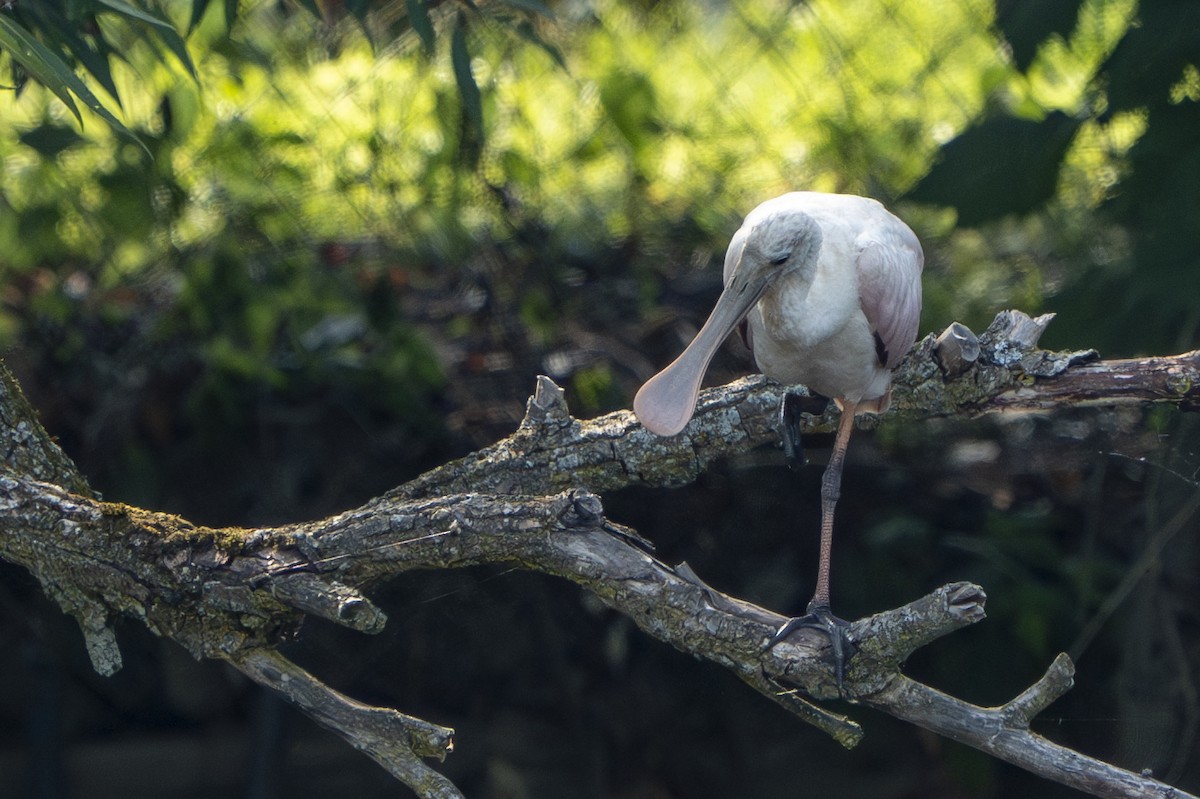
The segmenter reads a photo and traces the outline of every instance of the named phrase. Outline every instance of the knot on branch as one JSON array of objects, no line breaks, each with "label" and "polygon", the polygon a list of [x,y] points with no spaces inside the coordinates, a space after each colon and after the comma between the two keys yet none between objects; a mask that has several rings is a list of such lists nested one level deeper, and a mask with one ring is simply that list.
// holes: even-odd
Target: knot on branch
[{"label": "knot on branch", "polygon": [[596,495],[582,489],[576,489],[568,492],[569,505],[560,518],[565,526],[569,528],[591,526],[595,526],[602,523],[604,511],[601,499]]},{"label": "knot on branch", "polygon": [[[1051,351],[1040,349],[1037,344],[1055,314],[1032,317],[1018,310],[1006,310],[999,313],[983,333],[977,336],[963,324],[955,321],[938,336],[929,335],[912,349],[894,374],[894,405],[897,409],[926,416],[949,415],[1011,405],[1030,394],[1036,381],[1067,376],[1071,368],[1096,361],[1099,356],[1095,350]],[[1038,385],[1032,395],[1046,392],[1047,381]]]},{"label": "knot on branch", "polygon": [[306,572],[297,572],[274,579],[271,583],[271,593],[284,604],[361,632],[372,634],[382,631],[387,621],[387,615],[360,592],[337,581]]}]

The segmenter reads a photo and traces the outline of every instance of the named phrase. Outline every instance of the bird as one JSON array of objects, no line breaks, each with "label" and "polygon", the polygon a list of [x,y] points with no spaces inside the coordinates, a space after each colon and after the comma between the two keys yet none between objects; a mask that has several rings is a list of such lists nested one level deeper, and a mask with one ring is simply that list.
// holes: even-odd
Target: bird
[{"label": "bird", "polygon": [[[693,416],[700,386],[714,354],[735,328],[739,328],[762,374],[786,386],[802,384],[814,393],[833,399],[841,411],[831,455],[822,478],[820,545],[815,589],[805,615],[787,620],[766,643],[769,650],[799,628],[817,628],[829,634],[838,690],[842,691],[848,643],[846,622],[832,614],[830,599],[830,565],[834,511],[839,498],[843,463],[856,414],[885,412],[890,404],[892,372],[913,345],[919,325],[924,254],[913,230],[873,198],[798,190],[767,200],[752,210],[732,238],[725,255],[722,292],[707,320],[680,356],[640,387],[632,407],[643,427],[660,436],[678,435]],[[785,391],[780,410],[784,452],[792,462],[800,451],[796,395]]]}]

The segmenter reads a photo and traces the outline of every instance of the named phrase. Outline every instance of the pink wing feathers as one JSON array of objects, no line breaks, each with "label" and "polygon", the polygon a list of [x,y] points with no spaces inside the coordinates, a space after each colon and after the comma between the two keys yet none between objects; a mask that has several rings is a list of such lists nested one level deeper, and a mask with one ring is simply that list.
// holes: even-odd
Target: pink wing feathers
[{"label": "pink wing feathers", "polygon": [[921,275],[924,259],[919,241],[909,228],[889,213],[884,223],[866,231],[857,238],[856,243],[860,248],[857,260],[860,299],[864,315],[882,346],[881,361],[886,368],[893,369],[912,346],[918,329],[921,309]]}]

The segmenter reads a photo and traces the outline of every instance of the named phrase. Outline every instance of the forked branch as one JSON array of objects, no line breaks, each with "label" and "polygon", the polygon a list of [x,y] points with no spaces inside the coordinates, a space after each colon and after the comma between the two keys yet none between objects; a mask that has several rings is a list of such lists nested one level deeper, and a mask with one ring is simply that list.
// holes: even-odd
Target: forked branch
[{"label": "forked branch", "polygon": [[[226,660],[263,685],[270,686],[372,757],[423,797],[456,797],[462,794],[423,760],[444,757],[452,748],[453,730],[388,709],[358,704],[284,658],[274,647],[305,613],[367,633],[382,630],[387,617],[367,596],[366,587],[411,569],[449,568],[482,563],[511,563],[576,582],[649,633],[681,650],[723,665],[751,686],[850,747],[863,735],[857,724],[806,699],[835,696],[824,635],[804,630],[768,652],[763,646],[783,617],[710,588],[685,564],[671,566],[657,559],[638,533],[608,520],[594,491],[638,483],[677,484],[689,480],[715,458],[775,440],[775,411],[782,388],[755,377],[704,393],[696,418],[680,436],[662,440],[647,434],[625,410],[582,424],[569,416],[559,388],[543,377],[519,431],[493,447],[441,467],[359,508],[321,521],[263,529],[203,528],[181,518],[94,499],[78,471],[45,434],[15,383],[0,364],[0,451],[7,455],[0,473],[0,557],[27,567],[66,611],[80,620],[96,669],[109,674],[121,665],[109,620],[120,613],[134,617],[198,655]],[[1042,680],[1001,708],[978,708],[905,678],[899,667],[913,650],[983,617],[985,596],[978,586],[954,583],[904,607],[855,622],[849,634],[856,647],[843,688],[844,696],[970,745],[1023,768],[1102,797],[1188,797],[1181,791],[1058,746],[1029,731],[1029,720],[1070,687],[1071,663],[1061,655]],[[980,413],[993,408],[1081,402],[1168,401],[1190,409],[1200,408],[1200,353],[1139,361],[1103,362],[1092,353],[1046,353],[1035,346],[1046,320],[1006,312],[978,339],[959,325],[918,345],[898,374],[895,407],[909,416]],[[832,420],[816,416],[809,429],[821,429]]]}]

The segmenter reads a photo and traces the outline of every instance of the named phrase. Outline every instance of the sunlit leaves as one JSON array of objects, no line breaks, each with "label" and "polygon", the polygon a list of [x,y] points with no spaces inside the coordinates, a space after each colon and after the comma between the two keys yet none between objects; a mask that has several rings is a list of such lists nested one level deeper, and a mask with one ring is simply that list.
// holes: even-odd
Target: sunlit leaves
[{"label": "sunlit leaves", "polygon": [[110,18],[120,19],[133,32],[169,50],[191,76],[196,77],[195,67],[183,39],[171,23],[159,15],[121,0],[85,0],[69,3],[59,1],[14,5],[0,10],[0,48],[32,77],[56,96],[72,113],[82,126],[83,118],[76,100],[122,135],[137,140],[131,132],[92,91],[76,72],[77,65],[99,83],[118,105],[122,102],[111,72],[111,63],[117,56],[117,49],[111,42],[105,26]]},{"label": "sunlit leaves", "polygon": [[135,136],[108,110],[65,62],[55,53],[0,11],[0,46],[31,75],[58,97],[82,125],[82,116],[73,98],[77,98],[90,110],[105,121],[117,131],[137,141]]},{"label": "sunlit leaves", "polygon": [[0,11],[0,46],[36,80],[55,94],[82,124],[82,117],[73,99],[69,84],[73,74],[57,55],[12,20],[8,15]]},{"label": "sunlit leaves", "polygon": [[1169,103],[1177,105],[1184,102],[1200,102],[1200,72],[1194,64],[1186,64],[1182,72],[1179,81],[1172,86],[1169,91]]},{"label": "sunlit leaves", "polygon": [[1041,46],[1052,36],[1065,37],[1075,24],[1082,0],[1052,0],[1048,2],[1031,3],[1020,0],[996,0],[996,24],[1010,47],[1016,66],[1023,70],[1029,66]]},{"label": "sunlit leaves", "polygon": [[150,27],[163,43],[171,51],[192,77],[196,79],[196,70],[183,39],[171,24],[160,17],[137,8],[121,0],[95,0],[99,5],[133,21]]},{"label": "sunlit leaves", "polygon": [[[626,269],[640,277],[644,303],[680,274],[707,269],[742,214],[765,196],[795,188],[866,193],[894,202],[918,182],[948,143],[942,190],[915,196],[951,204],[966,195],[992,207],[958,217],[968,222],[1027,208],[1050,195],[1071,204],[1075,230],[1112,190],[1129,143],[1111,148],[1071,135],[1098,96],[1090,78],[1125,30],[1132,0],[1084,0],[1073,30],[1036,48],[1028,74],[1020,72],[993,29],[992,0],[913,3],[900,0],[744,0],[702,13],[684,2],[644,6],[608,0],[589,5],[586,18],[550,20],[548,8],[532,3],[452,4],[407,0],[386,7],[360,2],[361,20],[336,18],[338,6],[323,5],[324,39],[312,35],[314,20],[294,6],[248,4],[240,11],[236,43],[209,47],[220,26],[201,23],[191,41],[203,90],[171,88],[171,108],[190,103],[187,125],[169,136],[171,171],[179,185],[167,233],[152,238],[122,266],[134,272],[155,261],[160,243],[185,248],[221,235],[231,213],[251,214],[266,241],[370,240],[418,250],[434,261],[459,262],[483,242],[526,224],[547,231],[543,252],[590,256],[637,242]],[[931,285],[930,318],[962,317],[974,308],[989,319],[996,304],[1024,299],[1060,279],[1037,265],[966,242],[951,242],[954,216],[935,205],[900,209],[922,232],[957,257],[930,260]],[[74,180],[86,183],[103,156],[76,145],[65,148]],[[132,94],[125,110],[131,125],[155,131],[152,111],[162,100]],[[166,87],[178,61],[160,41],[163,57],[154,69],[136,65],[147,82]],[[86,240],[116,234],[75,223],[70,242],[80,253],[97,249]],[[62,196],[63,219],[77,219],[80,197]],[[382,31],[400,32],[399,46],[379,48]],[[124,25],[136,21],[109,10],[104,14]],[[1068,144],[1065,174],[1056,159]],[[372,45],[359,30],[375,31]]]},{"label": "sunlit leaves", "polygon": [[1014,112],[1029,118],[1036,118],[1049,110],[1060,110],[1073,115],[1086,114],[1101,98],[1096,76],[1104,60],[1127,32],[1137,4],[1134,0],[1087,0],[1080,5],[1078,16],[1069,36],[1051,36],[1044,40],[1023,75],[1024,83],[1016,82],[1009,88],[1012,94],[1009,103]]}]

